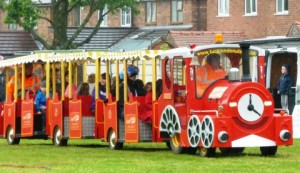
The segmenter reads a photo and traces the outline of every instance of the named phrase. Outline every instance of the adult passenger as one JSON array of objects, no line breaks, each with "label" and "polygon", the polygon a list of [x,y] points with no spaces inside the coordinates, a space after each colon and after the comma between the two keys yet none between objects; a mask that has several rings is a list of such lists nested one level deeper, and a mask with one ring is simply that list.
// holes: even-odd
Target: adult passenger
[{"label": "adult passenger", "polygon": [[227,74],[227,73],[224,69],[220,64],[220,55],[218,54],[211,54],[206,57],[206,63],[204,66],[200,67],[196,70],[196,74],[197,94],[199,96],[201,96],[206,88],[212,83],[217,80],[220,79],[224,78]]},{"label": "adult passenger", "polygon": [[[40,78],[36,75],[33,72],[33,64],[31,63],[27,64],[25,64],[25,89],[26,93],[28,90],[30,93],[31,94],[35,94],[38,89],[39,89],[40,85]],[[14,91],[14,87],[16,80],[15,81],[15,76],[12,76],[12,77],[8,83],[7,84],[7,90],[8,94],[12,96]],[[18,91],[22,90],[21,89],[21,80],[22,72],[19,72],[18,79],[17,88],[18,86]]]}]

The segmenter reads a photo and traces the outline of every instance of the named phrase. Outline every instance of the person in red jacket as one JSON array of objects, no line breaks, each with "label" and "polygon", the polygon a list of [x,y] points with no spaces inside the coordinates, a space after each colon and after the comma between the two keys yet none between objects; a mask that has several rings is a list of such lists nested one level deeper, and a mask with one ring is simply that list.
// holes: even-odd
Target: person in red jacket
[{"label": "person in red jacket", "polygon": [[152,84],[151,82],[147,82],[144,88],[145,88],[146,93],[145,100],[145,105],[143,113],[140,115],[140,119],[145,123],[150,124],[152,123]]}]

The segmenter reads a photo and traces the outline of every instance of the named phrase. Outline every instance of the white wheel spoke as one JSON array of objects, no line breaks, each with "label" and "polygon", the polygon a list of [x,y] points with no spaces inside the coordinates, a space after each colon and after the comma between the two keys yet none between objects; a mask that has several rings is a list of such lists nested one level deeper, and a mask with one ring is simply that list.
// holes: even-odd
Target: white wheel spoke
[{"label": "white wheel spoke", "polygon": [[196,115],[193,115],[190,119],[188,123],[188,129],[187,133],[190,145],[193,147],[197,147],[200,141],[201,136],[200,129],[200,121]]},{"label": "white wheel spoke", "polygon": [[167,106],[164,110],[162,114],[162,116],[160,122],[160,130],[161,132],[165,132],[169,134],[171,138],[175,133],[179,133],[181,132],[181,128],[179,123],[179,118],[175,109],[171,106]]},{"label": "white wheel spoke", "polygon": [[201,137],[202,143],[205,148],[207,148],[211,147],[212,143],[213,143],[214,133],[214,125],[212,120],[210,116],[205,116],[203,120],[203,122],[201,128]]}]

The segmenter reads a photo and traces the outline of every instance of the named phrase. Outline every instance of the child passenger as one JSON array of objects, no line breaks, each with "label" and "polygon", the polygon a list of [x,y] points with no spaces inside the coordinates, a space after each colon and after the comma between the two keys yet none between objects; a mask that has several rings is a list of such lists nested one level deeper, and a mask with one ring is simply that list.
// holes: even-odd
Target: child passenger
[{"label": "child passenger", "polygon": [[40,129],[43,129],[41,130],[45,131],[46,123],[46,83],[44,80],[41,84],[40,89],[39,89],[35,98],[35,103],[34,101],[35,107],[35,109],[37,113],[41,115],[42,123],[42,125]]},{"label": "child passenger", "polygon": [[78,89],[77,94],[79,96],[86,96],[91,95],[89,93],[90,87],[89,89],[89,84],[84,82],[85,83],[81,83]]},{"label": "child passenger", "polygon": [[[104,103],[107,103],[108,99],[107,101],[106,92],[106,73],[102,73],[101,76],[99,84],[99,88],[98,97],[99,99],[103,100]],[[95,111],[95,87],[92,92],[92,101],[90,107],[90,108],[93,114]]]},{"label": "child passenger", "polygon": [[[65,91],[65,97],[70,97],[69,94],[69,87],[73,87],[72,88],[72,93],[76,93],[77,91],[77,86],[74,84],[73,84],[70,86],[70,84],[68,84]],[[65,79],[67,83],[69,80],[69,74],[68,71],[65,75]]]},{"label": "child passenger", "polygon": [[151,82],[147,82],[144,88],[145,88],[146,93],[145,100],[145,107],[143,113],[142,112],[140,119],[141,117],[141,120],[145,123],[151,124],[152,122],[152,84]]}]

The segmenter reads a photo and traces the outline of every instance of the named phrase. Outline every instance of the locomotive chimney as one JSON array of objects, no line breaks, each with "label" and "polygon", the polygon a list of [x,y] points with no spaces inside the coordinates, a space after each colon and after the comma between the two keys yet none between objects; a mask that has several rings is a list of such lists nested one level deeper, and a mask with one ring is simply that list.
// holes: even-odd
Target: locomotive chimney
[{"label": "locomotive chimney", "polygon": [[241,80],[242,82],[247,81],[251,81],[252,79],[251,80],[250,69],[249,56],[249,52],[250,44],[248,43],[243,43],[239,44],[242,51],[242,65],[243,71]]}]

